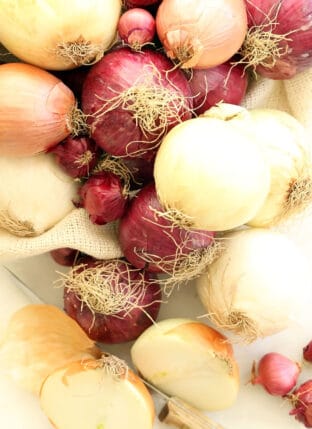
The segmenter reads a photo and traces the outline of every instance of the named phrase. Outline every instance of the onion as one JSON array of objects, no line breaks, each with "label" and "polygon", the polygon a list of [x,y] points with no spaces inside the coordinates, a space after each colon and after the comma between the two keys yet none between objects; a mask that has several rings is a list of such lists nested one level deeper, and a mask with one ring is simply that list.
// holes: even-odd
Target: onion
[{"label": "onion", "polygon": [[54,155],[56,161],[67,174],[74,178],[88,177],[98,162],[102,151],[96,146],[94,141],[88,137],[82,136],[78,137],[68,136],[66,139],[56,146],[54,146],[50,152]]},{"label": "onion", "polygon": [[17,63],[10,63],[0,65],[0,154],[14,156],[29,156],[49,149],[65,139],[70,133],[77,134],[84,128],[83,119],[76,106],[75,97],[71,90],[67,87],[57,78],[48,72],[27,64]]},{"label": "onion", "polygon": [[95,142],[108,153],[117,156],[124,156],[143,157],[149,159],[153,158],[157,147],[164,134],[178,123],[192,116],[192,104],[190,88],[186,78],[181,70],[174,69],[173,64],[162,53],[145,49],[139,52],[135,52],[128,48],[120,48],[109,53],[100,61],[92,67],[84,83],[82,97],[82,109],[88,117],[91,128],[91,135]]},{"label": "onion", "polygon": [[11,52],[23,61],[36,65],[44,69],[55,70],[62,70],[74,68],[84,64],[88,64],[98,60],[103,56],[104,51],[108,49],[116,37],[118,20],[121,12],[121,0],[90,0],[86,2],[82,0],[69,0],[65,3],[61,0],[54,0],[26,3],[21,0],[16,0],[13,8],[11,1],[6,0],[1,3],[0,18],[0,39],[2,44]]},{"label": "onion", "polygon": [[217,107],[212,108],[205,114],[211,116],[224,114],[224,120],[230,121],[234,125],[240,127],[242,131],[249,133],[252,140],[263,150],[270,168],[271,183],[269,193],[255,216],[248,221],[249,225],[257,227],[273,226],[299,212],[303,211],[312,202],[312,168],[310,143],[304,128],[301,123],[288,113],[275,109],[261,108],[248,110],[241,108],[236,108],[236,114],[232,113],[232,106],[221,104]]},{"label": "onion", "polygon": [[161,302],[161,290],[156,280],[144,270],[137,269],[125,261],[116,259],[105,261],[89,261],[73,267],[64,277],[64,309],[84,330],[92,340],[108,343],[121,343],[136,339],[157,318]]},{"label": "onion", "polygon": [[158,9],[156,17],[156,27],[158,36],[167,54],[172,60],[176,60],[183,68],[206,68],[216,66],[230,59],[237,51],[243,43],[247,29],[247,22],[246,11],[244,0],[196,0],[163,0]]},{"label": "onion", "polygon": [[12,378],[17,384],[34,393],[39,394],[41,386],[46,377],[60,367],[70,362],[100,356],[101,352],[76,323],[62,311],[55,306],[42,304],[31,304],[25,306],[14,313],[9,322],[4,340],[0,350],[0,356],[1,370]]},{"label": "onion", "polygon": [[312,10],[312,4],[310,0],[245,0],[248,17],[248,31],[243,45],[240,50],[241,58],[240,62],[253,69],[258,73],[268,78],[275,79],[288,79],[293,77],[299,72],[312,66],[312,22],[311,18]]},{"label": "onion", "polygon": [[312,427],[312,380],[308,380],[300,384],[300,385],[293,393],[288,396],[295,407],[290,411],[290,415],[294,415],[299,422],[303,423],[305,427],[310,428]]},{"label": "onion", "polygon": [[233,349],[228,339],[213,328],[194,320],[181,318],[179,319],[165,319],[150,327],[137,339],[131,349],[131,357],[134,365],[144,378],[169,396],[175,396],[185,401],[196,408],[206,410],[220,410],[232,406],[236,399],[239,389],[239,369],[233,354]]},{"label": "onion", "polygon": [[74,265],[74,264],[79,257],[80,252],[78,250],[70,248],[64,247],[66,248],[60,248],[50,251],[50,254],[53,260],[58,264],[64,266],[70,266]]},{"label": "onion", "polygon": [[295,386],[298,380],[301,370],[299,363],[295,362],[287,357],[279,353],[273,352],[263,355],[260,360],[256,371],[256,363],[254,362],[252,370],[252,378],[251,380],[252,384],[261,384],[269,394],[283,396],[287,395]]},{"label": "onion", "polygon": [[309,278],[307,269],[302,254],[292,241],[280,233],[260,228],[252,228],[224,234],[224,250],[220,257],[211,264],[206,271],[196,281],[198,293],[201,301],[207,311],[207,317],[218,327],[232,332],[240,337],[243,341],[251,342],[257,339],[275,334],[289,327],[292,321],[299,319],[310,286],[307,282]]},{"label": "onion", "polygon": [[169,281],[180,283],[184,280],[188,280],[199,274],[216,255],[220,249],[214,241],[214,232],[186,229],[175,226],[170,218],[166,218],[157,198],[154,183],[150,183],[139,191],[130,203],[129,207],[119,222],[119,241],[124,255],[136,268],[144,268],[150,272],[163,272],[173,276]]},{"label": "onion", "polygon": [[132,49],[136,50],[140,50],[146,44],[152,42],[155,35],[156,29],[156,24],[153,15],[146,10],[141,8],[133,8],[123,13],[119,20],[118,25],[118,32],[120,37],[123,42],[129,45]]},{"label": "onion", "polygon": [[247,76],[244,72],[243,67],[238,65],[234,68],[230,62],[226,62],[215,67],[204,69],[193,69],[190,77],[189,82],[193,96],[193,108],[197,115],[203,113],[211,107],[221,102],[240,105],[246,93],[248,82]]},{"label": "onion", "polygon": [[117,175],[110,172],[99,172],[91,175],[80,189],[79,193],[81,201],[81,205],[88,212],[90,220],[95,224],[102,225],[120,218],[126,209],[128,199],[128,195],[120,179]]},{"label": "onion", "polygon": [[306,361],[311,362],[312,362],[312,341],[308,341],[310,342],[303,348],[303,357]]},{"label": "onion", "polygon": [[140,7],[144,7],[153,5],[161,2],[161,0],[124,0],[125,5],[127,8]]},{"label": "onion", "polygon": [[203,116],[186,121],[172,129],[164,138],[156,156],[154,171],[156,189],[160,202],[164,208],[177,212],[179,217],[188,219],[190,226],[197,229],[203,229],[213,231],[222,231],[237,227],[245,223],[255,215],[263,203],[268,193],[270,184],[270,175],[269,168],[262,152],[251,140],[245,131],[236,127],[229,121]]},{"label": "onion", "polygon": [[29,237],[39,235],[46,231],[55,225],[75,208],[73,201],[77,196],[77,185],[74,180],[61,170],[53,158],[52,154],[41,154],[30,157],[17,158],[11,157],[0,157],[0,227],[17,236]]},{"label": "onion", "polygon": [[130,188],[135,189],[140,188],[153,180],[154,159],[150,160],[147,160],[143,158],[136,158],[132,157],[128,158],[123,157],[118,160],[123,163],[129,171],[131,176],[130,181]]},{"label": "onion", "polygon": [[105,353],[98,359],[88,359],[71,363],[51,373],[44,383],[40,393],[41,408],[56,428],[65,429],[119,429],[123,428],[132,429],[152,429],[155,415],[155,410],[152,397],[138,376],[128,368],[125,362],[113,355]]}]

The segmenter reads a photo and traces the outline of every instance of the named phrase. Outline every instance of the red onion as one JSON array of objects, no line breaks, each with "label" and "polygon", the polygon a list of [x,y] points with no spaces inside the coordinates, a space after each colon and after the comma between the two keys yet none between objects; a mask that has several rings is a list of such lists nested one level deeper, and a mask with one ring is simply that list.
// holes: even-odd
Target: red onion
[{"label": "red onion", "polygon": [[297,420],[305,425],[305,427],[310,428],[312,427],[312,380],[307,380],[300,385],[289,397],[294,406],[294,408],[290,411],[290,415],[294,415]]},{"label": "red onion", "polygon": [[[206,231],[184,229],[173,225],[172,221],[163,216],[164,212],[157,198],[154,181],[140,190],[130,203],[128,208],[124,215],[121,219],[119,225],[119,241],[124,254],[128,261],[138,268],[144,268],[151,272],[164,272],[170,274],[178,272],[181,265],[185,269],[187,269],[187,262],[189,257],[196,251],[200,252],[209,248],[214,240],[214,233]],[[198,257],[196,260],[196,268],[200,267],[200,257],[198,252]]]},{"label": "red onion", "polygon": [[120,218],[125,211],[128,199],[128,196],[123,186],[122,181],[116,174],[104,171],[96,173],[89,177],[79,191],[79,195],[81,199],[81,205],[88,212],[91,222],[102,225]]},{"label": "red onion", "polygon": [[245,0],[248,17],[248,25],[249,29],[244,43],[240,51],[243,58],[241,62],[253,67],[259,74],[272,79],[287,79],[293,77],[297,73],[312,66],[312,0]]},{"label": "red onion", "polygon": [[124,0],[125,5],[127,8],[140,7],[144,7],[156,4],[161,2],[161,0]]},{"label": "red onion", "polygon": [[142,158],[136,158],[122,158],[122,161],[126,166],[128,168],[131,175],[130,185],[131,189],[137,189],[147,184],[153,180],[154,159],[150,160],[146,160]]},{"label": "red onion", "polygon": [[158,315],[161,303],[161,290],[155,278],[143,270],[136,269],[124,260],[114,260],[90,262],[85,265],[79,265],[70,270],[65,280],[64,299],[64,310],[81,326],[92,340],[107,343],[120,343],[134,340],[147,328],[151,325]]},{"label": "red onion", "polygon": [[312,339],[303,349],[303,356],[306,361],[311,362],[312,362]]},{"label": "red onion", "polygon": [[129,45],[132,49],[137,50],[141,50],[142,46],[153,41],[155,35],[156,29],[155,19],[151,13],[146,10],[142,8],[133,8],[123,13],[120,18],[118,24],[118,32],[120,37],[123,42]]},{"label": "red onion", "polygon": [[300,365],[280,353],[271,352],[264,355],[260,360],[258,364],[258,372],[256,375],[256,364],[254,363],[252,370],[252,378],[251,380],[252,384],[260,384],[264,387],[266,391],[272,395],[276,395],[285,396],[295,387],[301,370]]},{"label": "red onion", "polygon": [[92,67],[84,83],[82,95],[82,109],[88,117],[91,128],[91,135],[95,142],[108,153],[117,156],[127,156],[142,157],[150,159],[154,157],[157,147],[165,133],[180,122],[192,118],[192,104],[191,93],[187,79],[181,70],[174,69],[173,63],[160,52],[144,49],[140,53],[124,47],[111,51]]},{"label": "red onion", "polygon": [[69,248],[65,247],[67,248],[61,248],[50,251],[50,254],[53,260],[58,264],[64,266],[73,266],[79,256],[79,251],[75,249]]},{"label": "red onion", "polygon": [[76,178],[87,177],[96,165],[102,152],[100,148],[96,146],[95,142],[91,139],[87,137],[77,137],[69,136],[62,142],[53,148],[50,152],[54,154],[57,162],[69,176]]},{"label": "red onion", "polygon": [[240,105],[246,93],[248,82],[247,75],[241,65],[233,66],[229,61],[218,66],[207,69],[193,69],[189,82],[193,96],[193,103],[194,111],[198,114],[203,113],[211,107],[222,101],[225,103]]}]

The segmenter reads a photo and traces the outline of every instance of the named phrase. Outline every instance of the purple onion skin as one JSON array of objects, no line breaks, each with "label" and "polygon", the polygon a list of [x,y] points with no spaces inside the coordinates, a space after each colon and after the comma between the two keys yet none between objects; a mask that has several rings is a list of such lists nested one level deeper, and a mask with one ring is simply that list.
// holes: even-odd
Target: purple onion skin
[{"label": "purple onion skin", "polygon": [[246,93],[248,84],[247,76],[242,67],[238,65],[234,67],[228,62],[209,69],[194,69],[189,82],[193,96],[193,103],[194,111],[198,114],[202,114],[211,107],[222,101],[222,102],[231,104],[240,105]]},{"label": "purple onion skin", "polygon": [[[192,118],[192,99],[189,84],[186,77],[182,71],[174,68],[173,63],[162,53],[147,48],[139,52],[132,51],[130,48],[122,47],[113,50],[104,56],[99,62],[92,66],[84,82],[82,94],[82,109],[85,114],[89,115],[88,119],[91,130],[91,136],[100,147],[109,154],[116,156],[126,156],[139,157],[147,159],[153,159],[157,150],[157,146],[164,134],[180,122]],[[119,106],[104,114],[99,114],[103,105],[103,100],[110,100],[137,84],[138,79],[151,79],[151,69],[145,68],[153,66],[161,73],[161,85],[175,94],[178,93],[180,97],[185,97],[185,107],[178,112],[179,119],[173,118],[168,118],[169,124],[165,130],[158,130],[154,133],[150,133],[143,130],[138,125],[132,112]],[[155,84],[159,86],[159,76],[154,78]],[[112,106],[111,101],[107,105]]]},{"label": "purple onion skin", "polygon": [[[145,305],[143,312],[141,308],[134,308],[128,312],[121,311],[115,315],[106,315],[98,313],[92,313],[88,307],[80,301],[79,297],[72,291],[64,288],[64,309],[68,315],[75,320],[92,340],[99,342],[110,344],[116,344],[123,343],[135,340],[147,328],[152,325],[152,321],[157,319],[160,309],[161,291],[157,281],[152,278],[148,273],[144,273],[144,279],[147,285],[146,292],[140,304]],[[133,281],[137,278],[141,278],[137,272],[133,271],[131,274]],[[147,312],[151,317],[146,316]],[[124,280],[128,283],[128,279]]]},{"label": "purple onion skin", "polygon": [[300,385],[290,396],[290,400],[294,405],[293,409],[291,410],[289,414],[295,416],[296,420],[304,424],[304,426],[308,428],[312,428],[312,380],[307,380]]},{"label": "purple onion skin", "polygon": [[51,251],[50,250],[50,255],[55,262],[60,265],[65,266],[69,266],[67,267],[73,266],[80,252],[75,249],[69,248],[58,248],[60,249],[55,249]]},{"label": "purple onion skin", "polygon": [[[151,182],[139,191],[135,198],[131,201],[127,210],[120,220],[119,227],[119,241],[122,249],[127,260],[137,268],[144,268],[151,272],[160,273],[174,267],[174,262],[176,258],[177,248],[177,244],[183,248],[183,254],[186,255],[196,249],[207,247],[212,243],[214,236],[214,232],[196,230],[190,232],[178,227],[172,227],[172,223],[163,217],[158,216],[155,211],[164,212],[157,198],[154,182]],[[162,267],[162,263],[147,262],[139,253],[143,251],[148,254],[158,256],[166,259],[165,270]]]},{"label": "purple onion skin", "polygon": [[112,173],[108,172],[99,172],[89,177],[79,191],[79,195],[81,200],[80,204],[87,212],[91,221],[95,224],[102,225],[117,220],[122,216],[126,209],[128,201],[128,196],[123,193],[123,186],[119,177]]}]

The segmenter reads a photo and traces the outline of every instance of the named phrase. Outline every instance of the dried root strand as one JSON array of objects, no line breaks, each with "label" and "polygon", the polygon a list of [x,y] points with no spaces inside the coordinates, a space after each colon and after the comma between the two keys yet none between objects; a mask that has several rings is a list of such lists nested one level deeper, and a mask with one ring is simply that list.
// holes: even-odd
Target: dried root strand
[{"label": "dried root strand", "polygon": [[34,226],[31,222],[22,220],[15,217],[7,210],[0,210],[0,228],[4,229],[10,233],[16,236],[23,237],[32,237],[38,235],[34,228]]},{"label": "dried root strand", "polygon": [[235,310],[230,310],[226,314],[222,313],[208,313],[204,315],[204,316],[209,318],[211,322],[217,326],[221,329],[227,330],[239,336],[242,341],[247,344],[251,343],[257,339],[261,337],[261,333],[258,328],[255,322],[248,315],[241,311]]},{"label": "dried root strand", "polygon": [[305,209],[312,201],[312,180],[311,175],[303,175],[297,179],[293,180],[290,184],[289,189],[282,214],[282,218],[284,219]]},{"label": "dried root strand", "polygon": [[[182,122],[180,113],[184,111],[191,111],[187,101],[187,97],[180,93],[168,77],[166,78],[170,84],[171,88],[167,88],[162,84],[163,78],[160,72],[153,63],[144,67],[143,73],[131,87],[119,93],[115,96],[109,99],[99,98],[103,103],[99,110],[94,113],[94,117],[98,118],[116,109],[120,108],[130,112],[134,119],[136,124],[141,130],[146,139],[150,136],[155,136],[155,143],[163,135],[164,135],[172,123]],[[148,139],[146,143],[153,143]]]},{"label": "dried root strand", "polygon": [[87,115],[84,114],[82,110],[78,108],[76,104],[73,108],[68,118],[67,122],[67,126],[73,136],[75,137],[79,136],[84,135],[90,136],[90,128],[88,124],[87,123]]},{"label": "dried root strand", "polygon": [[121,380],[127,378],[128,376],[129,367],[125,361],[114,355],[109,353],[103,353],[99,359],[85,362],[84,365],[85,369],[95,368],[99,368],[103,369],[106,374],[112,377],[117,380]]},{"label": "dried root strand", "polygon": [[68,63],[72,63],[77,67],[85,65],[91,65],[97,62],[102,58],[104,54],[104,50],[103,46],[95,44],[89,41],[84,40],[81,36],[73,42],[62,42],[58,43],[54,51],[56,55],[68,61]]},{"label": "dried root strand", "polygon": [[[99,263],[89,268],[86,264],[80,264],[70,269],[68,273],[61,273],[60,285],[75,293],[80,300],[82,306],[86,305],[93,314],[97,313],[107,315],[112,315],[116,317],[125,317],[117,315],[122,311],[125,315],[129,314],[135,307],[144,310],[145,307],[142,303],[142,298],[144,297],[149,284],[144,278],[143,274],[140,270],[132,268],[129,264],[125,262],[123,272],[120,268],[120,260],[113,260],[104,264]],[[135,272],[140,274],[136,280],[131,279],[131,273]],[[150,302],[146,306],[151,306]]]},{"label": "dried root strand", "polygon": [[159,218],[163,218],[167,220],[171,223],[172,227],[178,227],[183,229],[188,230],[194,227],[194,222],[192,218],[192,217],[186,215],[179,210],[172,208],[166,207],[164,211],[160,211],[153,208],[151,208]]},{"label": "dried root strand", "polygon": [[276,65],[276,61],[287,53],[289,48],[287,42],[292,40],[289,36],[293,33],[300,30],[293,30],[285,34],[277,34],[275,31],[279,24],[278,17],[280,9],[282,5],[282,0],[279,0],[276,4],[275,3],[267,14],[260,10],[263,14],[265,19],[264,19],[262,24],[251,26],[248,30],[243,44],[238,52],[241,57],[241,59],[233,63],[234,65],[241,64],[245,64],[246,68],[251,67],[254,71],[258,65],[268,68],[272,68]]}]

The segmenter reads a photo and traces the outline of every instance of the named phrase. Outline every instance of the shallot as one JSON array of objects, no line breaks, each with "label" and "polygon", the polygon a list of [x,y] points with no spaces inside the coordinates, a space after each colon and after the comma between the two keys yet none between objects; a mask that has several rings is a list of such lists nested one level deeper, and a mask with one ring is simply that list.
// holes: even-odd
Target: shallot
[{"label": "shallot", "polygon": [[118,32],[121,39],[124,43],[129,45],[132,49],[136,50],[140,50],[144,45],[153,41],[156,31],[156,27],[155,20],[151,13],[144,9],[140,8],[133,8],[123,13],[119,20],[118,25]]},{"label": "shallot", "polygon": [[290,411],[290,415],[294,415],[299,422],[303,423],[305,427],[310,428],[312,427],[312,380],[307,380],[299,385],[296,390],[289,395],[289,398],[294,406],[292,410]]},{"label": "shallot", "polygon": [[252,370],[252,378],[251,380],[252,384],[261,384],[269,394],[284,396],[288,394],[295,386],[298,380],[301,370],[300,364],[279,353],[274,352],[270,352],[261,357],[256,368],[256,363],[254,362]]}]

